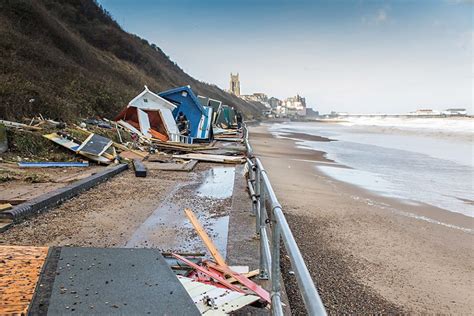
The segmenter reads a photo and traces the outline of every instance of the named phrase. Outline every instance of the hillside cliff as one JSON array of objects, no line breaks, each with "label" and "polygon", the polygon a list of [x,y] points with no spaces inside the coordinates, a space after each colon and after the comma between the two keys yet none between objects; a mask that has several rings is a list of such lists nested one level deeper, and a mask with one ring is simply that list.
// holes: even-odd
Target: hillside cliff
[{"label": "hillside cliff", "polygon": [[158,47],[137,36],[125,32],[104,9],[93,0],[0,0],[0,49],[1,53],[0,110],[0,118],[14,119],[41,114],[52,119],[71,120],[80,117],[101,116],[112,117],[137,94],[142,91],[145,84],[153,91],[160,91],[175,87],[189,84],[196,93],[218,99],[241,110],[248,117],[259,117],[262,108],[260,104],[246,102],[212,85],[198,81],[187,74]]}]

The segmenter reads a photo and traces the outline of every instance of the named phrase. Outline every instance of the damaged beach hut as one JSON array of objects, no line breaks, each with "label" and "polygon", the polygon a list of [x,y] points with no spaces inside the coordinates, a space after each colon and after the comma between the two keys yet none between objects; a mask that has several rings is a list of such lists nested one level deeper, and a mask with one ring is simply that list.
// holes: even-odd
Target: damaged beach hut
[{"label": "damaged beach hut", "polygon": [[227,105],[221,105],[216,120],[215,125],[222,128],[235,128],[237,125],[236,110],[235,112],[234,108]]},{"label": "damaged beach hut", "polygon": [[158,139],[162,141],[187,142],[186,137],[180,135],[175,119],[172,111],[177,107],[172,103],[152,92],[145,86],[145,90],[131,100],[127,106],[115,117],[115,121],[124,127],[141,136]]},{"label": "damaged beach hut", "polygon": [[218,114],[220,110],[222,103],[221,101],[206,97],[202,96],[198,96],[199,102],[200,100],[201,105],[211,107],[212,109],[212,124],[215,124],[217,119]]},{"label": "damaged beach hut", "polygon": [[159,93],[159,96],[173,103],[176,107],[173,111],[175,121],[181,111],[185,115],[189,123],[190,136],[195,139],[208,140],[212,135],[212,108],[207,106],[202,105],[192,90],[190,86],[183,86]]}]

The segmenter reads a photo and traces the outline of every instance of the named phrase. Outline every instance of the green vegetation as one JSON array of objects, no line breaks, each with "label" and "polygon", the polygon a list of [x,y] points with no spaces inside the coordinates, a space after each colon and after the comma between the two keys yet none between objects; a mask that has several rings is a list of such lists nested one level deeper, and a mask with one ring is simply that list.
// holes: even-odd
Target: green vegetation
[{"label": "green vegetation", "polygon": [[260,105],[246,102],[221,90],[215,86],[199,82],[185,73],[156,46],[137,36],[124,32],[105,10],[92,0],[2,0],[0,4],[0,46],[1,55],[0,94],[2,102],[0,109],[0,118],[15,120],[40,114],[51,119],[69,121],[90,117],[114,117],[129,100],[142,91],[145,84],[154,91],[162,91],[173,87],[190,84],[197,93],[221,100],[226,104],[234,105],[248,117],[260,116],[261,110]]}]

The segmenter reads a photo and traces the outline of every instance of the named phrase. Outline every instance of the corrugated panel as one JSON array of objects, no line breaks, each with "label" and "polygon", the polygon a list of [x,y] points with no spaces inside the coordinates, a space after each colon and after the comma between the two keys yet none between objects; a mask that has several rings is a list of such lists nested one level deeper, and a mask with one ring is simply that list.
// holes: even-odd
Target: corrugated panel
[{"label": "corrugated panel", "polygon": [[[258,300],[258,296],[241,293],[207,284],[202,283],[186,277],[178,276],[178,278],[194,302],[201,313],[205,315],[224,315],[237,310]],[[208,302],[210,300],[213,302]]]}]

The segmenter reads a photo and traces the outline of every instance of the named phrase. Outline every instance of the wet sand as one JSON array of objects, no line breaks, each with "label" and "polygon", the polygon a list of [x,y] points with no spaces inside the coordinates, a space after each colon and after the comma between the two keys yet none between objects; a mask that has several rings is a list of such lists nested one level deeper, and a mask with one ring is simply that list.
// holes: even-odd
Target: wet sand
[{"label": "wet sand", "polygon": [[[474,266],[473,219],[463,215],[452,213],[427,205],[413,205],[394,199],[381,197],[359,188],[332,179],[318,171],[315,165],[333,163],[325,158],[323,152],[296,148],[294,140],[286,138],[274,138],[263,125],[251,129],[250,136],[255,153],[259,156],[268,172],[276,193],[285,209],[290,224],[324,302],[330,313],[397,313],[401,312],[457,314],[472,314],[474,309],[473,286]],[[286,275],[289,296],[293,301],[298,300],[291,277]]]}]

